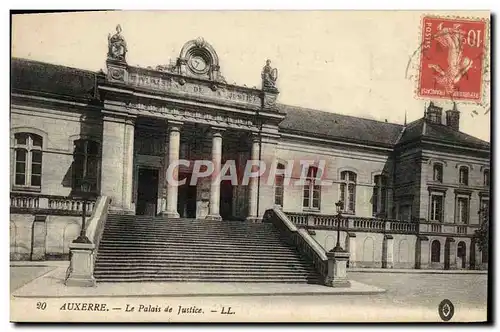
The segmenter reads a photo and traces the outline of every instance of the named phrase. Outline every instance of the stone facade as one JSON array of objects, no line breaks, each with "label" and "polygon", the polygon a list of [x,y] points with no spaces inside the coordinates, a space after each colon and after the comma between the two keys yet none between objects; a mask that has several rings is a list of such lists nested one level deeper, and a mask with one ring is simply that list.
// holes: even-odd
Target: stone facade
[{"label": "stone facade", "polygon": [[[76,152],[79,142],[95,141],[100,150],[95,156],[88,152],[83,153],[86,167],[96,167],[96,195],[111,197],[110,212],[129,214],[161,214],[172,218],[181,217],[261,221],[265,211],[278,205],[299,226],[309,228],[318,243],[329,252],[336,244],[336,225],[332,218],[338,212],[335,203],[343,199],[342,217],[349,218],[348,227],[342,226],[340,244],[351,253],[350,266],[400,268],[477,268],[482,260],[472,238],[479,224],[478,210],[489,200],[489,184],[485,180],[489,167],[489,144],[459,132],[456,120],[451,127],[425,117],[407,125],[391,124],[321,112],[315,112],[322,123],[315,123],[307,111],[277,104],[276,71],[267,68],[265,78],[272,81],[274,87],[258,89],[227,84],[223,78],[215,51],[207,42],[198,40],[187,43],[178,60],[179,67],[150,69],[128,66],[124,57],[107,59],[107,73],[94,73],[93,92],[75,90],[60,96],[57,75],[82,75],[77,70],[14,59],[19,84],[13,86],[11,112],[11,260],[67,258],[70,242],[78,235],[81,224],[81,203],[73,198],[80,168]],[[211,182],[209,178],[199,179],[194,186],[172,186],[166,179],[171,163],[186,159],[192,163],[176,168],[180,179],[192,180],[194,160],[212,160],[219,167],[229,160],[234,160],[240,174],[247,160],[261,160],[268,166],[293,162],[292,183],[282,187],[281,202],[277,202],[277,187],[270,167],[260,178],[251,179],[248,185]],[[26,172],[36,172],[19,159],[16,153],[20,149],[18,133],[41,136],[43,157],[40,186],[31,185]],[[311,186],[315,196],[301,184],[293,184],[300,175],[300,161],[309,161],[312,166],[322,166],[321,187]],[[210,71],[199,72],[189,66],[190,47],[208,49],[203,55]],[[52,80],[38,82],[30,77],[29,68],[34,66],[45,68]],[[371,142],[357,137],[372,131]],[[300,122],[292,118],[301,112],[305,113]],[[435,164],[439,164],[441,174],[436,179]],[[330,130],[327,121],[343,130]],[[32,86],[27,90],[22,80],[29,80]],[[439,204],[433,198],[433,194],[443,196]],[[24,177],[25,182],[18,185],[16,176]],[[440,142],[433,135],[446,137]],[[465,168],[468,181],[463,180]]]}]

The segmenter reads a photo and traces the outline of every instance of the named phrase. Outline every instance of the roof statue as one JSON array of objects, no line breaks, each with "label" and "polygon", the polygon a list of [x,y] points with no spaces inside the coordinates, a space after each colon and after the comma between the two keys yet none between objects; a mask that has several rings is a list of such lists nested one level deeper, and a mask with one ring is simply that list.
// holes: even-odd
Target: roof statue
[{"label": "roof statue", "polygon": [[267,59],[269,60],[266,60],[266,65],[263,67],[261,75],[262,79],[262,88],[265,89],[270,89],[272,90],[276,89],[276,81],[278,77],[278,72],[276,68],[272,68],[271,65],[271,60]]},{"label": "roof statue", "polygon": [[125,40],[121,33],[122,30],[119,24],[116,27],[116,32],[114,35],[108,34],[108,59],[111,60],[121,61],[126,62],[127,45]]}]

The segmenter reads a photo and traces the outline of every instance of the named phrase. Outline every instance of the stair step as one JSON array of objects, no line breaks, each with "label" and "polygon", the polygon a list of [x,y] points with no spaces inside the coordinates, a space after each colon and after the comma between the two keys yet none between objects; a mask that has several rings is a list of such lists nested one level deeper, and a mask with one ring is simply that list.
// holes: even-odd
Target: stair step
[{"label": "stair step", "polygon": [[181,246],[187,248],[195,246],[196,247],[201,247],[205,246],[211,248],[227,248],[243,250],[250,249],[258,249],[262,248],[269,249],[277,249],[275,250],[283,249],[290,250],[290,248],[285,248],[279,243],[261,243],[257,244],[239,243],[231,243],[222,241],[220,242],[212,242],[176,241],[173,239],[166,239],[161,241],[155,240],[135,240],[137,241],[128,240],[108,239],[106,238],[101,240],[99,246],[101,247],[105,246],[114,247],[124,246],[141,247],[161,247],[172,246],[170,247]]},{"label": "stair step", "polygon": [[321,282],[320,278],[300,279],[278,278],[254,278],[250,279],[242,278],[221,278],[217,277],[209,278],[182,278],[176,277],[164,278],[138,277],[132,278],[110,277],[105,278],[96,278],[98,283],[105,282],[208,282],[231,283],[291,283],[295,284],[299,283],[308,284],[320,284]]},{"label": "stair step", "polygon": [[126,254],[113,252],[105,253],[98,252],[97,256],[97,260],[112,260],[117,262],[138,261],[145,261],[156,262],[160,260],[164,260],[170,262],[199,262],[202,258],[204,262],[218,262],[222,261],[248,263],[253,262],[261,264],[270,264],[287,262],[288,263],[295,263],[299,262],[304,263],[310,263],[298,255],[294,257],[272,256],[263,256],[257,257],[254,255],[247,255],[239,257],[233,257],[225,255],[215,256],[210,255],[202,256],[195,254],[185,253],[184,255],[180,255],[171,253],[160,253],[152,255],[148,252],[143,252],[135,254]]},{"label": "stair step", "polygon": [[315,273],[313,269],[284,267],[280,268],[256,268],[234,267],[230,266],[222,267],[212,267],[208,266],[200,267],[173,267],[165,266],[161,267],[151,266],[129,266],[120,268],[116,267],[106,267],[96,273],[101,274],[110,274],[119,273],[123,274],[146,273],[164,273],[168,274],[173,273],[181,273],[185,275],[193,273],[215,273],[219,275],[223,273],[240,274],[247,275],[251,273],[262,273],[266,274],[270,273],[277,274],[298,274],[302,275],[311,273]]},{"label": "stair step", "polygon": [[242,241],[250,243],[263,243],[261,242],[269,243],[282,244],[282,240],[277,237],[273,236],[261,237],[257,238],[253,237],[237,237],[233,236],[229,237],[223,236],[202,236],[199,234],[195,234],[187,236],[180,236],[176,234],[129,234],[111,233],[107,233],[103,236],[102,240],[128,240],[132,241],[143,240],[175,240],[179,242],[206,241],[211,241],[215,240],[225,242],[238,242]]}]

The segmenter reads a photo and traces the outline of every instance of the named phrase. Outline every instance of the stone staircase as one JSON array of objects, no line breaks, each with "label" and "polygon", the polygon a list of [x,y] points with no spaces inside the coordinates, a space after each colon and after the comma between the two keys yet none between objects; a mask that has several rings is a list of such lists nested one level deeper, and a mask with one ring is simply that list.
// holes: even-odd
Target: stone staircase
[{"label": "stone staircase", "polygon": [[264,223],[259,224],[237,221],[218,221],[183,219],[166,219],[162,217],[130,216],[109,214],[98,251],[95,266],[94,275],[98,282],[158,282],[162,281],[211,282],[268,282],[291,283],[319,283],[319,276],[311,264],[300,256],[298,252],[280,239],[279,233],[272,224]]}]

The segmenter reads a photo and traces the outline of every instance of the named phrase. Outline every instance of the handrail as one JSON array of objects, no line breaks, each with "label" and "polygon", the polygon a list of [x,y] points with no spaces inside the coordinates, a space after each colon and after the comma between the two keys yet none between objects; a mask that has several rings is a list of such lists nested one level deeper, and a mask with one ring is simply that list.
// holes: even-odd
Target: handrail
[{"label": "handrail", "polygon": [[111,200],[108,196],[101,196],[97,199],[94,210],[91,217],[89,218],[88,223],[86,229],[86,235],[89,240],[94,244],[97,250],[101,239],[105,224],[107,218],[109,205]]},{"label": "handrail", "polygon": [[265,222],[271,222],[279,230],[280,230],[283,236],[289,243],[291,245],[295,246],[301,254],[311,260],[317,272],[322,276],[323,280],[327,280],[328,276],[328,258],[324,249],[303,229],[298,229],[281,210],[274,208],[275,209],[270,209],[265,212],[263,220]]}]

